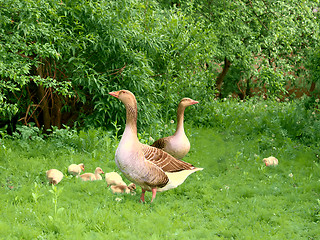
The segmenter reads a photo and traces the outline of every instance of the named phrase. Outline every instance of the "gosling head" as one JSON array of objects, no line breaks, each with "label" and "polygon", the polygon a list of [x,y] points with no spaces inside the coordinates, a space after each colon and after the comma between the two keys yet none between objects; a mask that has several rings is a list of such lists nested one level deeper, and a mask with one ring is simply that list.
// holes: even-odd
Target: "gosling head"
[{"label": "gosling head", "polygon": [[128,187],[131,192],[136,190],[136,185],[134,183],[130,183],[128,186]]},{"label": "gosling head", "polygon": [[83,163],[80,163],[79,165],[82,171],[85,171],[85,167]]},{"label": "gosling head", "polygon": [[102,174],[104,174],[103,170],[99,167],[98,166],[95,170],[95,173]]}]

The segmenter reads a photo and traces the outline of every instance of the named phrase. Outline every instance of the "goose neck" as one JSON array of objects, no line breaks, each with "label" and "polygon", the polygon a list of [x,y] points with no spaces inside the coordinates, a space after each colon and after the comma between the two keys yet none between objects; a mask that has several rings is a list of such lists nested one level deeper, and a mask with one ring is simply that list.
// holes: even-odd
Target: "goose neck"
[{"label": "goose neck", "polygon": [[129,132],[137,136],[137,106],[135,105],[136,106],[127,105],[126,108],[126,122],[125,133]]},{"label": "goose neck", "polygon": [[178,106],[177,115],[177,124],[176,133],[180,132],[180,131],[184,132],[184,115],[185,107],[180,105]]}]

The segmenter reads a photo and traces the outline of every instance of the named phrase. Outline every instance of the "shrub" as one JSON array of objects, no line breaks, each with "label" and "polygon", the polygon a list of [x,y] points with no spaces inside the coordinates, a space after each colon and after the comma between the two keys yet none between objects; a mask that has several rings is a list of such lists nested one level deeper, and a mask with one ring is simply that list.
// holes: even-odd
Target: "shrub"
[{"label": "shrub", "polygon": [[305,108],[305,102],[300,100],[279,102],[276,100],[263,100],[254,98],[244,101],[240,101],[230,98],[228,99],[216,100],[213,102],[208,102],[200,104],[198,114],[194,115],[193,120],[196,125],[218,128],[221,131],[231,131],[238,135],[245,137],[255,136],[257,135],[268,139],[268,141],[272,139],[276,140],[280,143],[287,139],[296,140],[307,145],[312,145],[319,139],[320,121],[319,116],[315,112]]}]

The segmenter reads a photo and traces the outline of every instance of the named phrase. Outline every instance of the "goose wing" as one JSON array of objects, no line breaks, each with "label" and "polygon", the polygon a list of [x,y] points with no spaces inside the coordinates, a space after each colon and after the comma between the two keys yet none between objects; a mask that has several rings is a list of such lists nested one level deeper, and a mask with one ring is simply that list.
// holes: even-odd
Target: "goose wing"
[{"label": "goose wing", "polygon": [[154,147],[161,149],[164,149],[167,144],[169,140],[168,137],[163,137],[165,138],[161,138],[155,141],[151,146]]},{"label": "goose wing", "polygon": [[157,187],[157,188],[161,188],[165,186],[169,181],[169,179],[165,172],[155,164],[153,162],[149,161],[146,158],[145,164],[147,168],[147,172],[146,170],[143,179],[144,177],[145,184],[152,188]]},{"label": "goose wing", "polygon": [[148,145],[142,144],[142,150],[146,160],[149,161],[154,164],[165,172],[176,172],[184,170],[191,170],[195,168],[192,164],[179,160],[162,150]]}]

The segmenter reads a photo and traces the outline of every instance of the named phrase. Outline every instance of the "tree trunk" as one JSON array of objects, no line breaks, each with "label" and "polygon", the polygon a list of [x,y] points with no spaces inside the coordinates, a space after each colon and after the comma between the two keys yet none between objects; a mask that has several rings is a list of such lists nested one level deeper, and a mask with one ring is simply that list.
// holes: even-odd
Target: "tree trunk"
[{"label": "tree trunk", "polygon": [[311,93],[315,90],[316,84],[316,82],[312,82],[311,85],[310,90],[309,88],[309,93]]},{"label": "tree trunk", "polygon": [[222,71],[218,76],[216,82],[216,89],[218,92],[216,96],[221,98],[221,90],[224,79],[231,65],[231,62],[226,58],[228,57],[225,57],[224,62],[224,66]]},{"label": "tree trunk", "polygon": [[61,109],[62,107],[61,100],[58,94],[54,94],[53,97],[52,115],[51,113],[52,121],[52,125],[57,126],[60,130],[61,126]]},{"label": "tree trunk", "polygon": [[[48,97],[46,94],[44,87],[41,85],[40,84],[37,88],[39,100],[40,100],[40,104],[43,114],[43,119],[44,129],[45,131],[51,127],[51,121],[49,107],[48,101]],[[40,58],[41,62],[38,67],[37,70],[38,75],[42,78],[44,77],[44,68],[42,64],[42,58],[41,60]]]},{"label": "tree trunk", "polygon": [[249,96],[250,99],[252,96],[250,83],[251,83],[253,77],[251,75],[251,77],[247,79],[246,92],[246,96]]},{"label": "tree trunk", "polygon": [[44,129],[45,131],[51,127],[51,119],[50,115],[49,106],[47,98],[44,87],[41,85],[39,86],[38,87],[38,94],[41,104],[40,104],[43,114],[43,119]]}]

